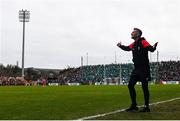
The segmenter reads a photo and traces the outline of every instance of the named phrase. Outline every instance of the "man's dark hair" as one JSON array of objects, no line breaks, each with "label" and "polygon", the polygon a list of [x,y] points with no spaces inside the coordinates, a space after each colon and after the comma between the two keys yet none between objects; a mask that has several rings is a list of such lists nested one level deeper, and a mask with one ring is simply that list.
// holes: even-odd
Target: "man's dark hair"
[{"label": "man's dark hair", "polygon": [[142,34],[142,31],[140,29],[136,28],[133,29],[139,31],[140,36],[139,34],[140,38]]}]

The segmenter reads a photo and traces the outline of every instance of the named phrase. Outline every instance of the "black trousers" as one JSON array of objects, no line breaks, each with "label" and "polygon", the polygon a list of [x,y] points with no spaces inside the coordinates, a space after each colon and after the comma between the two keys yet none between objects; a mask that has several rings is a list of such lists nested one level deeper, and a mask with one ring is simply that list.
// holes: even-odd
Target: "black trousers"
[{"label": "black trousers", "polygon": [[137,104],[136,99],[136,95],[135,86],[138,81],[140,81],[142,84],[142,88],[144,96],[144,102],[145,106],[149,106],[149,95],[148,82],[150,79],[149,80],[150,76],[148,75],[150,75],[149,71],[150,72],[148,69],[150,68],[136,68],[132,71],[128,85],[128,87],[132,103],[133,106],[136,106]]}]

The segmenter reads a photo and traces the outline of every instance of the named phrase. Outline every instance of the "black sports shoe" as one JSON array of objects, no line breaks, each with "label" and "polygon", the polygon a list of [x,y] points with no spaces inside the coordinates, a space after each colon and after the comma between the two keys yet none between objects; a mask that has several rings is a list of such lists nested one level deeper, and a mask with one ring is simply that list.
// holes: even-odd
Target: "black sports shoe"
[{"label": "black sports shoe", "polygon": [[150,112],[150,111],[149,107],[144,107],[139,111],[142,112]]},{"label": "black sports shoe", "polygon": [[131,105],[128,109],[125,110],[126,112],[137,111],[139,108],[136,106]]}]

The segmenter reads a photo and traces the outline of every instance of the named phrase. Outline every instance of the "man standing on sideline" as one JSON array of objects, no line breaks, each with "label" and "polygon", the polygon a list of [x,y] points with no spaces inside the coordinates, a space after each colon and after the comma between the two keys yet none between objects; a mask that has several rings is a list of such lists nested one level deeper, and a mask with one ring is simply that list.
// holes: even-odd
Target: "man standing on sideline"
[{"label": "man standing on sideline", "polygon": [[154,52],[158,43],[157,41],[152,47],[147,41],[146,41],[144,37],[141,37],[142,33],[141,29],[135,28],[131,34],[131,38],[134,39],[134,42],[128,46],[125,46],[121,44],[121,42],[116,45],[123,50],[128,51],[132,51],[134,67],[134,70],[132,71],[128,85],[128,87],[131,99],[132,104],[131,105],[128,109],[125,110],[128,112],[138,110],[136,99],[136,96],[135,85],[139,80],[142,84],[142,87],[144,95],[144,100],[145,106],[139,111],[142,112],[150,112],[149,103],[149,98],[148,81],[152,80],[151,79],[150,74],[150,69],[148,55],[148,51]]}]

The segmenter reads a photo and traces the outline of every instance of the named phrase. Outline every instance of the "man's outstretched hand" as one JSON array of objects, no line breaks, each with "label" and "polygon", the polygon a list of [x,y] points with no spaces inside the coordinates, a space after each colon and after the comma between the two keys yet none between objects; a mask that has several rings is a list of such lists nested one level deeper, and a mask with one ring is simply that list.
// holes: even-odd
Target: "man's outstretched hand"
[{"label": "man's outstretched hand", "polygon": [[121,42],[120,42],[116,45],[119,47],[121,47]]},{"label": "man's outstretched hand", "polygon": [[157,47],[158,43],[157,41],[153,46],[155,49]]}]

